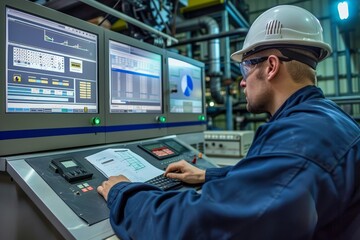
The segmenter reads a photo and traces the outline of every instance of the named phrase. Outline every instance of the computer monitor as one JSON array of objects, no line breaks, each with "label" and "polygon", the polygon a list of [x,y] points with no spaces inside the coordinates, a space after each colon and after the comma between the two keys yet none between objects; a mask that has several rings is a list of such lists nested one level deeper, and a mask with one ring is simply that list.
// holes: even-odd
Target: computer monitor
[{"label": "computer monitor", "polygon": [[166,135],[165,123],[158,121],[165,117],[163,107],[163,86],[164,64],[164,49],[159,48],[112,31],[106,31],[105,36],[105,48],[107,76],[106,91],[108,94],[107,102],[106,131],[106,142],[118,142],[162,136]]},{"label": "computer monitor", "polygon": [[103,84],[100,80],[103,76],[103,69],[101,65],[103,54],[103,30],[92,24],[31,2],[18,0],[5,0],[0,3],[1,29],[6,29],[0,40],[1,48],[0,53],[3,60],[0,65],[1,75],[4,80],[0,84],[3,97],[0,108],[0,130],[1,134],[0,155],[81,146],[101,143],[105,142],[105,135],[101,120],[105,120],[101,99],[103,99]]},{"label": "computer monitor", "polygon": [[169,57],[168,62],[169,75],[168,76],[170,92],[169,111],[171,113],[192,113],[203,114],[203,105],[202,82],[203,76],[201,67],[175,58]]},{"label": "computer monitor", "polygon": [[110,64],[109,69],[109,75],[110,113],[162,113],[162,55],[113,40],[109,40],[109,60]]},{"label": "computer monitor", "polygon": [[98,77],[97,58],[98,36],[93,33],[67,26],[8,7],[6,11],[6,27],[7,31],[6,38],[6,77],[7,81],[6,92],[6,112],[23,113],[98,113],[97,83]]},{"label": "computer monitor", "polygon": [[166,59],[167,59],[167,84],[168,88],[167,92],[168,114],[168,119],[169,133],[183,133],[201,131],[206,129],[205,109],[204,104],[205,98],[204,63],[181,55],[173,52],[168,51]]}]

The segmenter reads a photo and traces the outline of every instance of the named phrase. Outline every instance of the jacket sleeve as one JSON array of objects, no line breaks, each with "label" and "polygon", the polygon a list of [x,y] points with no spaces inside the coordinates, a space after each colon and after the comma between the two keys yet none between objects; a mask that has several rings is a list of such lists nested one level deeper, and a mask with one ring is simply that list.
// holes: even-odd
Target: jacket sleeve
[{"label": "jacket sleeve", "polygon": [[216,168],[212,168],[206,169],[205,182],[216,179],[225,177],[228,172],[232,169],[232,166],[226,166],[228,167]]},{"label": "jacket sleeve", "polygon": [[[108,205],[110,209],[110,222],[116,234],[122,239],[148,239],[150,234],[152,239],[285,239],[310,239],[316,225],[317,217],[314,200],[314,194],[308,190],[314,179],[313,174],[317,174],[321,169],[298,157],[286,155],[278,155],[244,160],[229,171],[226,178],[220,178],[206,182],[202,187],[201,194],[193,190],[163,192],[153,186],[141,183],[119,183],[110,190],[108,201]],[[303,171],[307,168],[311,170]]]}]

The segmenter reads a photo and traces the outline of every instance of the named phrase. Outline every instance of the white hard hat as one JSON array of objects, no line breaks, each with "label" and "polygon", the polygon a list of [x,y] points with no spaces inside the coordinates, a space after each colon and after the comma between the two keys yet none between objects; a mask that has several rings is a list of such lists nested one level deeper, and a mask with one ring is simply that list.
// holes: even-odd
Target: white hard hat
[{"label": "white hard hat", "polygon": [[318,19],[308,11],[300,7],[288,5],[279,5],[268,10],[258,17],[251,26],[244,42],[242,49],[232,54],[231,57],[233,60],[241,62],[245,56],[264,49],[273,48],[277,48],[277,46],[285,46],[305,49],[309,48],[313,51],[317,52],[317,61],[320,61],[329,56],[332,51],[330,45],[323,41],[323,30]]}]

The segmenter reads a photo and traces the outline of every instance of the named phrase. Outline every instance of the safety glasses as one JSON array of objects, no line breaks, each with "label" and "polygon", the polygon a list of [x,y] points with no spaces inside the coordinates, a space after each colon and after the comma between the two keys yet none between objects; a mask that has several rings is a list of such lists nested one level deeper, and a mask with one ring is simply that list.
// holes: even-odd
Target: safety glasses
[{"label": "safety glasses", "polygon": [[[250,71],[253,69],[253,65],[254,66],[265,61],[270,57],[268,56],[263,56],[265,57],[261,57],[245,60],[244,61],[240,63],[240,71],[242,75],[244,80],[246,80],[249,75]],[[279,60],[284,61],[291,61],[292,59],[281,57],[277,56]]]},{"label": "safety glasses", "polygon": [[267,60],[268,58],[268,56],[263,56],[265,57],[261,57],[245,60],[244,61],[240,63],[240,69],[241,75],[242,75],[244,80],[246,80],[249,74],[251,69],[253,69],[253,67],[251,67]]}]

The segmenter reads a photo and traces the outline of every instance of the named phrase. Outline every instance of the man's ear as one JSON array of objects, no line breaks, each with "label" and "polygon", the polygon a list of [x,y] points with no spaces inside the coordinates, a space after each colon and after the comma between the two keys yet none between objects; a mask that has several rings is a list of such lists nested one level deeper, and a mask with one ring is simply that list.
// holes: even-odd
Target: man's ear
[{"label": "man's ear", "polygon": [[274,55],[270,55],[268,58],[268,68],[267,66],[266,71],[267,79],[270,80],[274,79],[277,74],[278,74],[280,67],[281,62],[280,61],[278,57]]}]

